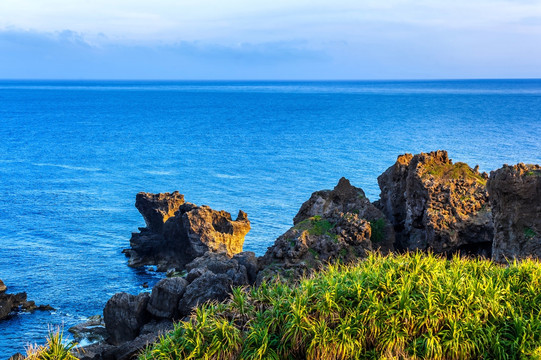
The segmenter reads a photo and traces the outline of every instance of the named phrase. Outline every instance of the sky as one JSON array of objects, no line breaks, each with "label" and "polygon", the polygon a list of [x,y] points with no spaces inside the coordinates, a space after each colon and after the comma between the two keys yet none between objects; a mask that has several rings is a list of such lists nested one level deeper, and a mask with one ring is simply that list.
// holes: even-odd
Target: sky
[{"label": "sky", "polygon": [[541,0],[324,0],[196,0],[0,0],[0,79],[147,79],[170,80],[330,80],[515,78],[541,78]]}]

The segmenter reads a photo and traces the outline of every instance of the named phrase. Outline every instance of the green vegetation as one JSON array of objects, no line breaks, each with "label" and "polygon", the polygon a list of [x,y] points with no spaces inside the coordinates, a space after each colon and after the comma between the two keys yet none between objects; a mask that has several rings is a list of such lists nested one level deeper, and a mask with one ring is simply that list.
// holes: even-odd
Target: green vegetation
[{"label": "green vegetation", "polygon": [[259,288],[236,288],[229,303],[208,304],[198,308],[188,321],[178,323],[173,331],[140,356],[140,360],[157,359],[447,359],[515,359],[540,358],[541,350],[541,263],[529,260],[502,267],[485,260],[458,258],[448,260],[429,254],[414,253],[384,256],[374,253],[356,266],[330,266],[326,270],[301,281],[296,286],[286,282],[263,283]]},{"label": "green vegetation", "polygon": [[327,235],[333,237],[335,235],[328,232],[336,225],[325,219],[322,219],[320,215],[316,215],[297,224],[295,227],[301,230],[307,230],[310,235],[316,235],[318,236],[323,235]]},{"label": "green vegetation", "polygon": [[525,227],[524,230],[524,235],[526,238],[526,239],[530,240],[536,237],[537,234],[536,233],[534,230],[528,227]]},{"label": "green vegetation", "polygon": [[49,331],[49,333],[46,344],[41,346],[30,346],[27,351],[27,360],[78,360],[72,353],[72,349],[77,345],[73,342],[64,342],[63,335],[61,329],[57,329],[56,331]]},{"label": "green vegetation", "polygon": [[371,229],[371,233],[370,240],[376,243],[382,242],[385,238],[385,227],[386,223],[384,218],[381,218],[370,222]]},{"label": "green vegetation", "polygon": [[541,170],[537,170],[537,169],[535,170],[530,170],[524,175],[529,176],[541,176]]},{"label": "green vegetation", "polygon": [[312,226],[310,230],[309,228],[309,233],[312,235],[321,235],[325,234],[334,227],[334,224],[333,224],[327,220],[323,219],[322,220],[320,216],[314,216],[314,217],[310,219]]},{"label": "green vegetation", "polygon": [[466,163],[458,162],[454,164],[440,164],[432,163],[426,165],[427,173],[436,177],[444,179],[453,179],[466,178],[471,179],[476,181],[482,185],[486,185],[487,180],[478,174],[473,171]]}]

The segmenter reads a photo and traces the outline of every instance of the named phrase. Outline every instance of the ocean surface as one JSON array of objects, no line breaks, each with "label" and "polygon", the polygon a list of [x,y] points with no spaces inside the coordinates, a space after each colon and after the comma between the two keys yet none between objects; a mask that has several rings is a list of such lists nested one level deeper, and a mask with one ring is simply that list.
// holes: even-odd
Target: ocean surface
[{"label": "ocean surface", "polygon": [[49,327],[69,327],[101,312],[108,298],[118,292],[139,293],[143,283],[153,284],[162,276],[148,269],[130,269],[121,249],[129,247],[130,234],[145,223],[134,206],[136,192],[180,191],[188,201],[230,211],[234,218],[239,209],[246,211],[253,225],[243,247],[261,256],[279,235],[289,228],[300,205],[316,190],[332,188],[343,175],[364,189],[371,201],[378,198],[377,176],[394,163],[398,154],[446,149],[453,160],[480,166],[481,171],[491,171],[507,163],[541,163],[541,80],[487,80],[473,81],[292,82],[126,82],[104,81],[0,81],[0,277],[12,292],[27,291],[29,300],[52,305],[57,311],[20,314],[0,323],[0,360],[25,349],[28,343],[43,343]]}]

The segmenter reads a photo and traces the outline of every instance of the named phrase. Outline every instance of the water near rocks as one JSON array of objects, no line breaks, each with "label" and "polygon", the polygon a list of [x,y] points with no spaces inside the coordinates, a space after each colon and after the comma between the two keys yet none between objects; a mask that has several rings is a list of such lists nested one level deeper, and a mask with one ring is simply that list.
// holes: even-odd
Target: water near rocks
[{"label": "water near rocks", "polygon": [[25,292],[38,303],[52,305],[57,311],[22,314],[0,323],[0,358],[7,358],[30,342],[43,342],[49,323],[67,328],[101,312],[107,300],[116,292],[125,291],[135,294],[156,283],[163,276],[147,269],[130,269],[121,250],[129,246],[130,233],[145,223],[134,206],[136,192],[180,191],[188,201],[237,214],[240,208],[248,213],[252,228],[243,247],[260,255],[291,225],[293,216],[314,191],[333,187],[343,175],[375,201],[379,194],[376,177],[394,163],[398,154],[446,149],[453,160],[480,165],[481,172],[496,169],[504,163],[541,163],[541,80],[488,80],[484,81],[376,82],[214,82],[0,81],[0,277],[12,292]]}]

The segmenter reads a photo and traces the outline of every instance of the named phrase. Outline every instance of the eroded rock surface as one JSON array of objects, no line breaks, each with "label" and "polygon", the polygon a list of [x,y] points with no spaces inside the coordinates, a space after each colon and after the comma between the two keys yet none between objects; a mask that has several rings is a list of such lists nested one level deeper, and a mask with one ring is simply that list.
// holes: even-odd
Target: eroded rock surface
[{"label": "eroded rock surface", "polygon": [[182,269],[188,263],[197,257],[204,255],[206,251],[225,252],[231,256],[242,251],[245,236],[250,229],[250,223],[245,212],[240,210],[236,220],[232,220],[231,215],[224,211],[216,211],[205,205],[201,206],[184,202],[184,196],[177,192],[160,194],[140,193],[136,195],[136,207],[144,217],[147,227],[141,228],[139,233],[133,233],[130,241],[131,249],[124,250],[128,257],[130,266],[153,265],[158,265],[159,269],[164,271],[172,267]]},{"label": "eroded rock surface", "polygon": [[184,293],[189,282],[180,277],[161,279],[153,288],[149,302],[146,309],[156,318],[168,318],[173,319],[178,317],[177,307],[179,301],[184,294]]},{"label": "eroded rock surface", "polygon": [[428,152],[415,155],[407,154],[398,157],[396,163],[377,178],[382,193],[378,205],[393,223],[396,236],[396,247],[400,250],[431,250],[437,253],[451,254],[458,252],[489,256],[493,237],[493,228],[486,184],[488,177],[487,173],[479,173],[478,167],[471,169],[467,164],[458,162],[453,164],[446,151]]},{"label": "eroded rock surface", "polygon": [[148,293],[143,293],[136,296],[126,293],[117,293],[108,301],[104,309],[104,320],[106,329],[109,336],[108,342],[114,345],[118,345],[124,342],[132,340],[138,336],[143,325],[150,320],[150,315],[147,310],[147,306],[150,296]]},{"label": "eroded rock surface", "polygon": [[520,259],[528,257],[541,258],[541,165],[526,165],[521,163],[513,166],[504,165],[501,169],[491,172],[490,178],[487,185],[490,196],[490,201],[493,213],[495,231],[492,255],[493,261],[504,262],[508,259]]},{"label": "eroded rock surface", "polygon": [[85,348],[84,359],[128,359],[148,344],[156,341],[157,337],[165,331],[172,329],[172,323],[190,314],[195,307],[209,301],[222,301],[228,298],[232,290],[232,286],[246,286],[254,283],[258,266],[255,254],[251,252],[245,252],[229,256],[226,252],[216,253],[208,250],[204,255],[195,259],[185,266],[188,275],[162,279],[153,288],[151,294],[145,293],[136,296],[125,293],[116,294],[108,301],[104,310],[104,319],[108,337],[106,341]]},{"label": "eroded rock surface", "polygon": [[348,262],[354,261],[365,256],[366,251],[379,249],[385,252],[392,250],[394,241],[394,232],[392,226],[381,211],[374,206],[366,197],[362,189],[352,186],[347,179],[342,178],[333,190],[324,190],[313,193],[310,199],[303,204],[294,219],[294,226],[276,240],[274,244],[259,261],[260,271],[258,275],[257,282],[279,275],[285,278],[295,278],[321,268],[328,263],[332,263],[337,261]]}]

